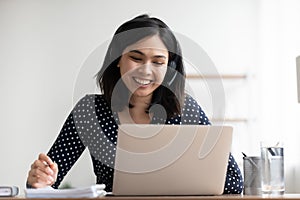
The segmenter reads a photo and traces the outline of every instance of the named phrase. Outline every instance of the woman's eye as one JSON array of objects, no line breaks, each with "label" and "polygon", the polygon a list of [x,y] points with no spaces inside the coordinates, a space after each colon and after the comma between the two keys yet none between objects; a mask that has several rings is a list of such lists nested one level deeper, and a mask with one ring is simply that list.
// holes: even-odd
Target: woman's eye
[{"label": "woman's eye", "polygon": [[130,56],[130,58],[136,61],[142,61],[142,59],[134,56]]},{"label": "woman's eye", "polygon": [[166,63],[160,62],[152,62],[156,65],[158,66],[162,66]]}]

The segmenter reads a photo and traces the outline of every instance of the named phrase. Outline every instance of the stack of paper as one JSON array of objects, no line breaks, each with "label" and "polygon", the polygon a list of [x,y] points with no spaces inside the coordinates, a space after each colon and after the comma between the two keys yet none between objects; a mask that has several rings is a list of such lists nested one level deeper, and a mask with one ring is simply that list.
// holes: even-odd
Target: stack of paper
[{"label": "stack of paper", "polygon": [[106,195],[105,186],[104,184],[99,184],[90,186],[86,187],[83,187],[71,189],[54,189],[50,187],[35,189],[25,189],[25,194],[27,198],[92,198],[104,196]]}]

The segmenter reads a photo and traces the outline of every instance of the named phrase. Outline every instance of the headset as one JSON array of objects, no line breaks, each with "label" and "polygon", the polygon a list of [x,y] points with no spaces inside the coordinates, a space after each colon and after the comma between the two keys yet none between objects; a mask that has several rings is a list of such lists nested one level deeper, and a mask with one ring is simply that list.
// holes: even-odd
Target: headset
[{"label": "headset", "polygon": [[172,78],[168,79],[171,81],[167,81],[167,84],[170,86],[174,81],[176,77],[177,73],[176,67],[176,63],[173,59],[171,62],[170,60],[168,67],[169,65],[170,69],[169,71],[168,69],[167,76]]}]

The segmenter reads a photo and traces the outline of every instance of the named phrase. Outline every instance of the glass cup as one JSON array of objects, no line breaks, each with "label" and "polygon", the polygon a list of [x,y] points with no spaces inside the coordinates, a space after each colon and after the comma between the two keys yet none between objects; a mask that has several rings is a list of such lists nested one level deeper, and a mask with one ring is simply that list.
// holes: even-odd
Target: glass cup
[{"label": "glass cup", "polygon": [[284,176],[284,159],[283,146],[282,142],[277,142],[273,143],[267,142],[261,142],[261,178],[262,194],[269,194],[280,195],[284,194],[285,189]]}]

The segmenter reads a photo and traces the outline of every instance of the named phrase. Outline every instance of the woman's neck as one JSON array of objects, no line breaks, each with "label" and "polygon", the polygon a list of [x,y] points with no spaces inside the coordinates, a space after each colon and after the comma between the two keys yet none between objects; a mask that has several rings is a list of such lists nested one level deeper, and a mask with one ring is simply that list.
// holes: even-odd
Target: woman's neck
[{"label": "woman's neck", "polygon": [[144,112],[148,110],[150,103],[151,103],[152,95],[151,95],[144,97],[143,97],[132,95],[129,101],[129,102],[132,107],[131,109],[134,108],[136,108],[141,111],[144,110]]},{"label": "woman's neck", "polygon": [[129,101],[132,107],[128,109],[128,107],[126,107],[123,111],[119,112],[119,118],[121,123],[130,123],[145,124],[149,124],[151,121],[151,114],[150,114],[147,112],[150,104],[151,102],[151,96],[143,97],[137,97],[133,95]]}]

